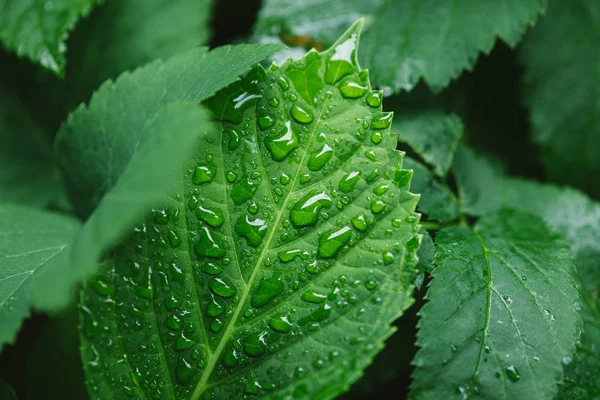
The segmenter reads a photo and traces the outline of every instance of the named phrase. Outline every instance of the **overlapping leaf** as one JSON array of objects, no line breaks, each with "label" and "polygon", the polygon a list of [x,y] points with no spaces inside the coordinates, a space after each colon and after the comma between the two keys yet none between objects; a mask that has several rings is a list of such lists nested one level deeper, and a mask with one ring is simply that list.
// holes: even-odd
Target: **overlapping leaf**
[{"label": "overlapping leaf", "polygon": [[326,53],[311,52],[302,60],[264,69],[258,66],[243,80],[228,87],[209,101],[209,107],[222,121],[222,132],[213,132],[196,147],[196,159],[184,166],[163,206],[155,210],[114,253],[100,276],[87,287],[82,296],[82,351],[91,397],[102,399],[126,397],[176,399],[237,399],[254,395],[264,398],[333,398],[358,377],[392,331],[389,323],[409,305],[419,240],[415,196],[408,192],[411,173],[401,169],[402,155],[395,150],[396,140],[389,132],[391,114],[381,112],[381,92],[371,92],[366,71],[360,71],[355,57],[360,23],[354,26]]},{"label": "overlapping leaf", "polygon": [[62,75],[64,71],[66,46],[65,42],[70,30],[74,27],[79,18],[89,13],[93,6],[102,0],[55,0],[47,2],[43,2],[36,0],[0,0],[0,40],[5,47],[15,52],[20,56],[25,56],[57,74]]},{"label": "overlapping leaf", "polygon": [[392,0],[331,2],[323,0],[304,2],[293,0],[267,0],[261,10],[255,32],[261,35],[278,36],[290,44],[331,44],[348,23],[360,16],[367,16],[369,27],[364,35],[361,62],[371,69],[374,85],[392,91],[409,90],[422,78],[434,91],[443,88],[462,71],[471,68],[480,52],[489,52],[498,37],[512,46],[516,45],[526,28],[535,22],[538,16],[546,7],[547,0],[504,0],[481,2],[466,0],[456,0],[440,3],[434,0]]},{"label": "overlapping leaf", "polygon": [[553,398],[557,392],[557,384],[563,377],[562,363],[570,363],[581,329],[581,319],[578,314],[579,298],[574,279],[575,265],[567,244],[538,218],[522,212],[504,211],[481,218],[473,229],[460,227],[442,229],[436,237],[436,266],[427,296],[428,302],[420,312],[419,333],[417,344],[421,347],[414,361],[416,368],[412,389],[413,397],[421,399],[457,398],[481,396],[492,399],[510,399],[514,398],[543,399]]},{"label": "overlapping leaf", "polygon": [[564,396],[576,398],[592,398],[600,393],[600,375],[594,372],[600,370],[600,264],[600,204],[591,200],[584,194],[572,189],[506,177],[485,159],[467,148],[461,148],[457,154],[454,167],[466,213],[474,215],[483,215],[507,207],[523,210],[537,215],[567,239],[576,258],[577,270],[580,280],[579,284],[583,306],[584,334],[576,355],[566,369],[566,382],[562,388]]},{"label": "overlapping leaf", "polygon": [[534,139],[542,146],[546,169],[550,177],[558,182],[579,187],[598,197],[600,192],[596,177],[600,174],[598,158],[600,151],[600,81],[599,77],[600,54],[597,50],[600,46],[600,3],[594,0],[552,1],[547,15],[527,37],[520,53],[521,59],[527,68],[525,76],[526,102],[530,108]]}]

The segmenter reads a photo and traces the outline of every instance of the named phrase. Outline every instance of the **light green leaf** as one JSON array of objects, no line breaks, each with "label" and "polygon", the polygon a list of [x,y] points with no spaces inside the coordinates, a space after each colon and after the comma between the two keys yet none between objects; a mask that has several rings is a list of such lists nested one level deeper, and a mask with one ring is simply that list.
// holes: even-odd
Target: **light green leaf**
[{"label": "light green leaf", "polygon": [[436,237],[436,266],[427,296],[428,301],[421,311],[417,344],[421,347],[415,358],[416,369],[412,386],[413,397],[421,399],[444,399],[480,396],[491,399],[550,399],[557,393],[557,383],[563,376],[562,362],[567,363],[573,355],[581,329],[581,319],[578,314],[579,298],[574,279],[575,267],[569,247],[539,219],[528,214],[511,211],[504,211],[480,219],[473,229],[458,227],[442,229]]},{"label": "light green leaf", "polygon": [[[44,269],[55,265],[59,268],[64,268],[68,261],[68,247],[79,230],[81,224],[72,218],[32,208],[16,205],[0,204],[0,349],[4,344],[13,342],[23,319],[29,315],[32,301],[32,293],[36,276]],[[54,284],[52,279],[47,285]]]},{"label": "light green leaf", "polygon": [[547,16],[540,20],[540,24],[528,35],[520,52],[520,57],[526,68],[525,77],[526,103],[530,107],[534,138],[542,147],[546,170],[552,179],[561,183],[573,185],[586,190],[595,197],[600,196],[597,177],[600,173],[598,158],[600,151],[600,81],[599,77],[600,61],[600,16],[600,3],[595,0],[552,1]]},{"label": "light green leaf", "polygon": [[447,186],[440,183],[427,168],[420,163],[410,158],[406,158],[404,164],[404,168],[413,170],[413,177],[411,187],[415,193],[420,193],[421,197],[418,206],[418,210],[427,215],[428,219],[444,223],[451,222],[459,218],[459,205],[454,195]]},{"label": "light green leaf", "polygon": [[0,85],[0,203],[13,203],[38,207],[45,207],[51,203],[63,203],[65,198],[64,190],[61,185],[59,172],[54,163],[52,152],[52,146],[49,136],[37,122],[35,117],[22,102],[17,94]]},{"label": "light green leaf", "polygon": [[489,53],[498,37],[511,46],[515,46],[524,32],[546,8],[547,0],[503,0],[479,2],[468,0],[454,0],[441,3],[436,0],[378,0],[374,1],[352,0],[342,2],[281,0],[265,0],[254,32],[262,36],[280,36],[290,43],[308,41],[302,37],[307,35],[312,42],[331,44],[350,22],[360,16],[367,16],[368,27],[363,37],[361,63],[370,68],[374,85],[392,92],[412,89],[421,78],[434,90],[440,90],[465,69],[472,68],[480,52]]},{"label": "light green leaf", "polygon": [[71,103],[74,107],[82,101],[87,101],[92,91],[107,79],[113,79],[126,70],[132,70],[158,58],[165,59],[183,51],[207,44],[210,34],[210,24],[212,0],[143,0],[120,0],[108,2],[101,7],[96,8],[90,17],[79,24],[69,45],[66,88]]},{"label": "light green leaf", "polygon": [[470,149],[462,146],[457,153],[454,168],[459,186],[459,190],[467,213],[474,215],[483,215],[505,207],[510,207],[529,212],[538,216],[567,239],[575,256],[583,307],[584,332],[581,345],[571,364],[566,367],[566,381],[562,389],[565,398],[582,399],[592,398],[600,393],[600,374],[593,373],[600,370],[600,243],[600,204],[589,199],[585,194],[569,188],[533,182],[505,176],[485,158],[477,155]]},{"label": "light green leaf", "polygon": [[459,142],[463,135],[464,128],[461,121],[457,115],[453,114],[446,114],[439,111],[423,111],[425,112],[409,113],[403,114],[396,118],[392,128],[393,132],[398,132],[400,141],[407,143],[420,157],[432,167],[435,174],[441,177],[445,177],[452,164],[454,154]]},{"label": "light green leaf", "polygon": [[410,304],[419,237],[418,216],[414,211],[418,197],[408,192],[411,173],[401,169],[402,154],[396,151],[396,138],[389,133],[391,114],[381,112],[380,95],[371,93],[367,72],[359,70],[355,53],[361,23],[357,23],[326,53],[309,52],[303,60],[263,69],[260,65],[241,81],[230,86],[209,101],[209,107],[222,121],[222,132],[213,132],[198,145],[195,160],[184,165],[171,193],[113,254],[98,279],[91,282],[82,294],[82,355],[90,392],[98,399],[126,398],[199,399],[237,399],[255,394],[263,398],[333,398],[357,379],[391,333],[390,323]]},{"label": "light green leaf", "polygon": [[79,18],[88,14],[94,5],[99,3],[103,0],[54,0],[50,2],[42,2],[38,0],[0,0],[0,40],[7,49],[14,51],[20,56],[24,56],[61,76],[64,72],[66,47],[65,43],[69,33]]}]

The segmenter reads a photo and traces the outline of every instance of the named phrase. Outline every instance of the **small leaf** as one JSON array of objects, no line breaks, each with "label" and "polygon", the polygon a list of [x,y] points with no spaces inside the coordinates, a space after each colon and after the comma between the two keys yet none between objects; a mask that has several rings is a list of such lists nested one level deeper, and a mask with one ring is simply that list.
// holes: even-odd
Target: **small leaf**
[{"label": "small leaf", "polygon": [[397,118],[392,128],[394,131],[399,133],[399,140],[410,145],[413,150],[426,162],[433,167],[434,173],[440,177],[445,177],[453,161],[453,157],[464,130],[461,120],[454,114],[447,114],[437,111],[427,111],[410,114],[402,114],[401,118]]},{"label": "small leaf", "polygon": [[434,90],[440,90],[465,69],[471,69],[480,52],[489,53],[498,37],[514,48],[524,32],[546,8],[547,0],[499,0],[487,2],[475,2],[467,0],[457,0],[441,4],[436,0],[409,1],[405,0],[384,0],[373,2],[358,0],[339,2],[316,1],[300,2],[293,0],[265,0],[255,30],[258,35],[277,36],[290,45],[299,44],[319,46],[331,44],[352,20],[358,15],[367,16],[368,26],[363,38],[361,63],[371,68],[374,85],[390,93],[402,90],[410,90],[422,79]]},{"label": "small leaf", "polygon": [[411,187],[414,192],[422,194],[418,206],[418,210],[427,215],[428,219],[443,223],[447,223],[458,219],[459,215],[459,207],[456,198],[447,186],[441,184],[425,166],[410,158],[406,158],[404,164],[405,169],[413,169],[413,175]]},{"label": "small leaf", "polygon": [[552,1],[547,14],[525,39],[519,55],[526,68],[525,77],[526,103],[530,109],[534,140],[542,147],[546,170],[550,178],[560,183],[572,185],[587,191],[597,199],[600,195],[597,177],[600,173],[598,158],[600,147],[600,82],[598,78],[600,54],[597,50],[600,46],[600,3],[595,0]]},{"label": "small leaf", "polygon": [[[0,205],[0,349],[4,344],[13,342],[23,319],[29,315],[32,302],[32,293],[36,277],[41,271],[54,265],[58,268],[64,268],[68,263],[68,247],[80,228],[80,223],[71,218],[32,208],[16,205]],[[50,280],[46,285],[52,285],[55,280]]]},{"label": "small leaf", "polygon": [[481,218],[473,229],[454,227],[441,230],[436,237],[436,266],[427,296],[428,301],[421,311],[417,344],[421,347],[415,358],[416,369],[412,386],[412,396],[421,399],[460,398],[483,395],[487,398],[553,398],[557,392],[557,383],[563,376],[562,364],[572,358],[581,329],[581,319],[578,313],[579,298],[574,279],[575,265],[567,245],[539,219],[528,214],[511,211],[502,212]]},{"label": "small leaf", "polygon": [[102,0],[55,0],[43,3],[37,0],[0,0],[0,39],[6,48],[15,52],[20,56],[25,56],[57,74],[62,76],[65,64],[66,39],[79,18],[88,14],[94,5],[100,3]]},{"label": "small leaf", "polygon": [[[259,66],[208,101],[209,108],[220,118],[222,131],[211,132],[196,149],[196,159],[184,165],[171,193],[111,256],[99,277],[88,285],[82,295],[82,354],[88,384],[97,399],[157,397],[167,399],[237,399],[255,395],[262,398],[333,398],[355,381],[391,333],[390,323],[410,304],[418,244],[418,215],[414,213],[417,197],[409,192],[410,172],[401,169],[402,154],[396,151],[396,137],[388,133],[392,116],[367,103],[370,86],[367,73],[359,69],[355,55],[361,21],[358,22],[326,53],[309,52],[301,61],[289,61],[265,70]],[[351,82],[366,89],[361,95],[340,90]]]}]

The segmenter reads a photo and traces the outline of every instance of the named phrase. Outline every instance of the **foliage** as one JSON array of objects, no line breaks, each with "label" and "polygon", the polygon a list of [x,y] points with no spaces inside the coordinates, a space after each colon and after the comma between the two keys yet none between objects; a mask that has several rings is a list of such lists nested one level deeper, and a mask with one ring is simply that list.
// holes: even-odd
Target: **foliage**
[{"label": "foliage", "polygon": [[429,399],[600,399],[600,193],[596,184],[600,130],[598,122],[599,6],[594,0],[409,1],[405,0],[345,1],[267,0],[263,2],[168,0],[0,0],[0,127],[0,399],[360,399],[371,397]]}]

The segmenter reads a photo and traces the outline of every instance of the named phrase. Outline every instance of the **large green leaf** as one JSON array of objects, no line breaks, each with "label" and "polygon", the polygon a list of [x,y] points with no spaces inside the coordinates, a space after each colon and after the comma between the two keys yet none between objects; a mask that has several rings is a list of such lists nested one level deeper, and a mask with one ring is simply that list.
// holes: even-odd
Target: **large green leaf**
[{"label": "large green leaf", "polygon": [[427,296],[428,302],[421,311],[417,344],[421,347],[414,361],[416,368],[412,389],[415,398],[426,399],[482,397],[492,399],[550,399],[557,393],[557,384],[563,375],[563,363],[570,363],[581,330],[580,305],[574,277],[575,265],[567,244],[557,235],[547,228],[542,220],[521,212],[503,211],[480,219],[473,229],[458,227],[442,229],[436,237],[436,266]]},{"label": "large green leaf", "polygon": [[466,212],[472,215],[484,215],[508,206],[538,215],[548,224],[567,239],[576,258],[580,289],[583,305],[584,334],[582,338],[582,343],[572,363],[566,369],[566,377],[567,381],[562,389],[566,397],[577,399],[591,398],[600,394],[600,373],[594,373],[600,370],[600,221],[600,204],[591,200],[584,194],[572,189],[507,177],[490,164],[488,160],[463,147],[457,153],[454,167],[461,196]]},{"label": "large green leaf", "polygon": [[64,190],[61,185],[59,172],[54,163],[51,142],[47,133],[37,122],[35,115],[24,105],[17,94],[0,84],[0,203],[15,203],[40,207],[44,207],[51,203],[60,203],[65,197]]},{"label": "large green leaf", "polygon": [[210,34],[209,27],[213,0],[181,0],[177,1],[165,0],[119,0],[110,1],[94,10],[90,17],[79,24],[69,45],[66,86],[63,90],[67,92],[71,106],[76,106],[82,101],[87,101],[93,90],[107,79],[114,79],[125,70],[132,70],[158,58],[165,59],[183,51],[207,44]]},{"label": "large green leaf", "polygon": [[[354,0],[339,2],[324,1],[266,0],[261,10],[255,32],[260,35],[279,36],[290,42],[302,42],[304,34],[314,41],[331,44],[350,21],[364,15],[368,17],[368,28],[363,37],[361,62],[371,69],[374,84],[390,91],[411,90],[421,78],[435,91],[445,86],[465,69],[471,69],[480,52],[489,52],[498,37],[512,46],[516,45],[526,28],[534,22],[546,6],[547,0],[504,0],[488,1],[456,0],[441,2],[434,0],[378,0],[374,1]],[[292,41],[290,36],[299,38]]]},{"label": "large green leaf", "polygon": [[[68,247],[79,230],[80,226],[79,222],[71,218],[32,208],[16,205],[0,205],[0,348],[5,344],[13,341],[23,319],[29,316],[31,300],[35,277],[39,274],[42,269],[52,265],[62,267],[68,263]],[[52,280],[46,284],[53,284]]]},{"label": "large green leaf", "polygon": [[551,178],[561,183],[570,184],[587,190],[596,197],[600,196],[597,177],[600,173],[598,158],[600,151],[600,51],[600,4],[597,0],[553,1],[547,15],[527,37],[520,52],[521,59],[527,68],[525,75],[526,102],[530,108],[535,141],[542,147],[546,169]]},{"label": "large green leaf", "polygon": [[25,56],[57,74],[62,75],[64,71],[66,46],[65,42],[69,32],[74,26],[79,18],[89,13],[93,6],[103,0],[56,0],[43,2],[38,0],[0,0],[0,39],[5,47],[15,52],[20,56]]},{"label": "large green leaf", "polygon": [[222,132],[213,132],[198,145],[195,160],[184,166],[169,195],[114,253],[96,281],[92,281],[82,294],[82,354],[91,398],[106,399],[132,397],[170,399],[238,399],[255,394],[265,398],[331,398],[347,389],[382,346],[382,341],[392,333],[391,323],[410,303],[418,243],[418,215],[413,212],[418,197],[408,192],[411,173],[401,169],[402,154],[396,151],[396,138],[389,133],[391,114],[382,112],[380,93],[371,93],[367,72],[359,70],[355,52],[361,23],[356,24],[326,53],[309,52],[304,59],[265,69],[260,67],[210,100],[208,105],[222,121]]}]

